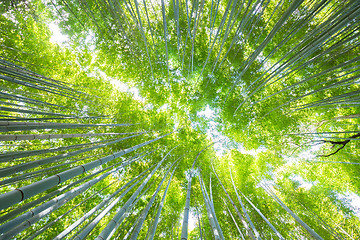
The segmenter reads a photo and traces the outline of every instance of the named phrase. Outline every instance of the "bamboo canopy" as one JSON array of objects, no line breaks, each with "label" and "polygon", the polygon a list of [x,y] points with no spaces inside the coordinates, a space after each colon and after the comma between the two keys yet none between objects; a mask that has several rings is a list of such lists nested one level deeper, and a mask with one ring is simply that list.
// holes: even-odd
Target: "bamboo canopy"
[{"label": "bamboo canopy", "polygon": [[226,1],[214,0],[141,0],[50,0],[6,1],[0,6],[0,239],[202,239],[360,239],[360,214],[357,204],[360,200],[359,158],[360,150],[360,88],[360,2],[356,0],[335,1],[329,0],[230,0]]}]

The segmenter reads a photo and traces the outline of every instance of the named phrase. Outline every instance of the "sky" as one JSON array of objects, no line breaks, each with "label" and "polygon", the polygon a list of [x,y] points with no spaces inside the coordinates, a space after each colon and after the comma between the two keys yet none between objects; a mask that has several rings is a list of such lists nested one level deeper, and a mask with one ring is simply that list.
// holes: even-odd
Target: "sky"
[{"label": "sky", "polygon": [[52,37],[51,35],[50,41],[55,44],[62,46],[67,42],[69,41],[69,39],[67,35],[62,34],[60,29],[56,23],[54,22],[52,22],[47,25],[52,33]]},{"label": "sky", "polygon": [[208,126],[206,134],[207,134],[208,138],[212,140],[213,142],[217,142],[214,146],[214,148],[218,156],[222,156],[227,150],[231,150],[234,147],[239,151],[244,154],[249,154],[253,156],[256,156],[257,154],[267,150],[263,147],[259,147],[258,149],[245,149],[242,145],[242,144],[234,141],[229,138],[221,133],[221,132],[217,130],[217,128],[220,124],[220,123],[216,121],[216,119],[220,110],[215,109],[211,109],[209,105],[207,105],[204,109],[204,110],[198,112],[196,116],[205,118],[208,122]]}]

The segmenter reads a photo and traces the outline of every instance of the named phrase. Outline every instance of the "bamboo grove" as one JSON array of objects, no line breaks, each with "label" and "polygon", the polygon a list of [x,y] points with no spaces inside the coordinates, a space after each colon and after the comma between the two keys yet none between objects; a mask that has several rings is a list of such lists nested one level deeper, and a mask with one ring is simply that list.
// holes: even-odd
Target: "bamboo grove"
[{"label": "bamboo grove", "polygon": [[26,1],[4,0],[0,6],[0,239],[224,239],[360,239],[360,172],[359,88],[360,52],[360,2],[356,0],[225,0],[30,0]]}]

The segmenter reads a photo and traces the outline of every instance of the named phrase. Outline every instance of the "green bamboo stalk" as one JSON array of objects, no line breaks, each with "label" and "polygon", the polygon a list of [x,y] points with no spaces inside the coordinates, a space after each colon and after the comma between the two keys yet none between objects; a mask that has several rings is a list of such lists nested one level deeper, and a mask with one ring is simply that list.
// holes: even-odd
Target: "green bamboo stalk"
[{"label": "green bamboo stalk", "polygon": [[57,185],[81,174],[87,171],[102,165],[110,161],[144,146],[149,144],[162,138],[172,133],[172,132],[156,138],[129,148],[107,156],[99,159],[74,168],[42,180],[20,188],[14,190],[0,195],[0,210],[4,209],[22,201],[47,190]]},{"label": "green bamboo stalk", "polygon": [[166,188],[164,192],[163,196],[159,205],[158,212],[157,210],[156,216],[155,218],[149,234],[149,238],[147,239],[152,240],[154,238],[156,230],[161,213],[162,209],[163,208],[166,197],[167,192],[169,187],[174,173],[177,167],[177,165],[172,172],[170,177]]},{"label": "green bamboo stalk", "polygon": [[225,200],[223,199],[222,199],[230,216],[234,223],[240,235],[242,240],[245,240],[244,236],[239,227],[235,219],[232,214],[230,209],[228,207]]},{"label": "green bamboo stalk", "polygon": [[187,240],[188,232],[188,222],[190,206],[191,189],[192,173],[194,172],[194,168],[197,160],[201,153],[214,144],[216,142],[212,143],[207,146],[199,152],[193,162],[192,167],[189,173],[189,178],[188,183],[186,200],[185,205],[183,223],[182,225],[181,240]]},{"label": "green bamboo stalk", "polygon": [[[205,69],[207,63],[210,57],[212,51],[214,47],[217,40],[217,39],[221,33],[220,32],[222,29],[225,23],[228,13],[229,10],[233,0],[229,1],[228,2],[228,3],[224,13],[219,27],[216,33],[214,40],[211,45],[211,48],[209,45],[209,49],[208,52],[207,57],[203,65],[202,69],[200,73],[199,78],[201,77]],[[234,7],[237,1],[238,0],[235,0],[235,3],[233,3],[233,8],[232,6],[231,14],[233,14]],[[222,45],[218,54],[219,56],[221,51]],[[230,22],[231,21],[227,22],[230,23]],[[211,36],[210,37],[211,39]]]},{"label": "green bamboo stalk", "polygon": [[89,145],[110,141],[111,140],[104,140],[100,141],[81,144],[72,145],[63,147],[57,147],[48,149],[34,150],[24,151],[14,152],[10,152],[2,154],[0,154],[0,162],[9,162],[16,159],[33,156],[38,155],[55,152],[62,151],[79,148]]},{"label": "green bamboo stalk", "polygon": [[[16,182],[26,179],[34,178],[40,176],[42,176],[46,174],[48,175],[53,172],[58,172],[62,170],[67,170],[71,168],[71,167],[62,168],[57,170],[52,170],[54,169],[62,167],[68,165],[94,157],[105,155],[105,153],[101,154],[99,154],[85,157],[71,161],[67,161],[64,163],[46,168],[41,168],[40,170],[28,172],[14,177],[5,179],[1,181],[0,182],[0,186],[5,185],[10,185]],[[72,160],[73,158],[69,159],[67,160]]]},{"label": "green bamboo stalk", "polygon": [[[102,211],[84,228],[79,232],[75,234],[77,236],[73,239],[79,240],[84,239],[93,229],[100,221],[127,193],[141,181],[146,177],[148,177],[143,181],[145,182],[147,178],[148,180],[151,173],[147,173],[149,174],[145,175],[140,179],[129,187],[117,198],[113,201]],[[143,195],[148,190],[151,185],[142,193]],[[142,195],[138,198],[139,199],[140,199]],[[150,166],[149,170],[151,168]],[[135,204],[135,203],[136,202],[132,203]]]},{"label": "green bamboo stalk", "polygon": [[199,175],[198,179],[199,178],[200,185],[204,200],[207,211],[209,222],[215,239],[224,239],[220,226],[216,223],[217,221],[216,217],[215,216],[215,212],[213,211],[213,207],[210,200],[206,190],[206,188],[201,177]]},{"label": "green bamboo stalk", "polygon": [[269,187],[263,184],[262,186],[265,191],[283,208],[300,224],[303,228],[305,228],[308,233],[313,237],[318,240],[323,240],[323,238],[321,237],[312,229],[304,222],[293,212],[277,197],[275,193],[273,193]]},{"label": "green bamboo stalk", "polygon": [[243,196],[248,202],[259,214],[265,221],[274,232],[279,238],[280,239],[285,239],[278,231],[270,222],[261,212],[245,195],[240,191],[240,192]]},{"label": "green bamboo stalk", "polygon": [[213,166],[213,171],[223,189],[229,200],[232,205],[237,213],[243,224],[247,232],[247,233],[251,239],[255,240],[255,237],[253,233],[250,229],[247,223],[244,218],[239,211],[229,194],[222,183],[215,170]]},{"label": "green bamboo stalk", "polygon": [[100,193],[107,188],[116,183],[116,180],[105,187],[96,192],[90,196],[74,206],[67,211],[63,214],[59,216],[54,220],[44,226],[40,229],[30,235],[26,236],[26,238],[27,240],[31,240],[35,238],[42,233],[47,230],[52,226],[74,210],[92,198]]},{"label": "green bamboo stalk", "polygon": [[246,217],[253,231],[254,232],[257,239],[261,240],[260,234],[259,233],[255,227],[252,221],[251,220],[251,219],[246,210],[244,204],[243,204],[239,195],[236,188],[234,181],[233,182],[231,167],[230,170],[230,176],[232,183],[233,186],[237,197],[239,202]]},{"label": "green bamboo stalk", "polygon": [[123,218],[126,217],[126,213],[130,207],[131,205],[145,186],[149,180],[160,166],[166,158],[174,148],[173,147],[157,165],[154,169],[150,174],[128,200],[115,215],[98,236],[96,239],[98,240],[102,239],[103,240],[111,238],[111,237],[122,222]]},{"label": "green bamboo stalk", "polygon": [[[54,211],[54,206],[56,205],[59,207],[68,201],[69,201],[88,189],[97,183],[101,181],[107,177],[111,174],[121,169],[125,166],[132,162],[136,161],[140,159],[145,156],[136,157],[132,158],[127,161],[121,163],[119,167],[113,168],[108,172],[106,172],[100,176],[93,179],[87,182],[86,182],[70,191],[66,192],[51,200],[46,202],[43,204],[35,208],[30,211],[19,216],[0,226],[0,233],[4,233],[11,229],[19,229],[21,223],[28,220],[29,218],[42,213],[46,211],[49,213]],[[28,223],[25,223],[20,229],[23,230],[28,227]],[[38,217],[36,221],[40,220],[41,216]]]},{"label": "green bamboo stalk", "polygon": [[82,138],[100,136],[105,136],[122,135],[129,134],[127,133],[91,133],[87,134],[25,134],[5,135],[0,135],[0,141],[18,141],[29,140],[50,139],[56,139],[63,138],[61,139],[72,138]]},{"label": "green bamboo stalk", "polygon": [[137,13],[140,26],[140,30],[143,37],[144,42],[145,46],[145,47],[147,54],[148,59],[151,72],[152,76],[153,80],[154,79],[154,75],[153,68],[149,52],[148,47],[148,45],[144,30],[142,24],[140,13],[137,0],[133,0],[135,1],[136,9]]},{"label": "green bamboo stalk", "polygon": [[[27,123],[22,125],[20,124],[16,124],[16,122],[10,123],[9,121],[7,126],[0,126],[0,132],[17,131],[42,130],[40,129],[68,129],[96,127],[119,127],[132,126],[135,124],[84,124],[62,123],[51,123],[47,122]],[[1,106],[0,109],[1,111]]]},{"label": "green bamboo stalk", "polygon": [[[26,216],[23,215],[19,217],[14,219],[7,223],[1,226],[1,230],[5,232],[0,236],[1,240],[10,238],[18,234],[29,227],[34,224],[42,218],[55,211],[60,207],[77,196],[85,191],[90,187],[102,180],[109,175],[112,171],[107,173],[88,182],[78,187],[73,190],[62,195],[58,197],[53,200],[49,201],[47,206],[51,204],[51,207],[45,208],[45,204],[42,205],[29,212]],[[27,220],[22,223],[22,219],[26,219]],[[17,219],[21,217],[21,221]],[[14,226],[14,222],[17,224]],[[7,230],[6,232],[3,230]]]},{"label": "green bamboo stalk", "polygon": [[[141,213],[139,217],[139,219],[131,236],[130,239],[134,240],[137,239],[137,238],[139,234],[146,217],[155,200],[155,199],[159,192],[161,188],[163,183],[168,175],[171,169],[178,160],[176,161],[174,161],[174,162],[168,169],[165,175],[162,180],[159,184],[158,187],[152,196],[147,205]],[[173,172],[175,171],[177,166],[176,166],[173,171]]]},{"label": "green bamboo stalk", "polygon": [[[20,95],[7,93],[3,92],[0,92],[1,99],[2,98],[7,99],[11,99],[17,101],[28,103],[32,104],[37,105],[47,106],[60,108],[65,109],[69,108],[58,104],[53,104],[35,99],[26,97]],[[1,89],[7,89],[3,87],[2,87]]]},{"label": "green bamboo stalk", "polygon": [[[151,169],[154,165],[145,170],[137,176],[136,177],[132,179],[120,188],[113,193],[107,197],[100,203],[96,206],[83,215],[83,216],[73,223],[63,231],[54,238],[54,240],[58,240],[63,238],[65,237],[78,226],[81,224],[92,215],[96,212],[102,208],[112,200],[113,200],[115,196],[125,189],[127,189],[121,196],[116,199],[120,199],[119,200],[124,196],[135,186],[146,177],[145,173]],[[128,188],[128,186],[134,182],[137,178],[141,178],[140,179]],[[112,204],[113,205],[114,205],[119,201],[115,200],[114,200]],[[145,175],[142,177],[140,176]]]},{"label": "green bamboo stalk", "polygon": [[[40,203],[50,199],[50,198],[70,189],[80,183],[82,183],[87,180],[99,174],[115,167],[121,164],[123,162],[119,162],[112,165],[103,169],[98,170],[91,174],[74,182],[73,182],[66,186],[55,190],[49,193],[42,197],[36,199],[21,206],[2,216],[0,216],[0,223],[2,223],[27,210],[35,206]],[[142,154],[142,153],[139,154],[135,156],[136,157]]]},{"label": "green bamboo stalk", "polygon": [[[354,18],[359,10],[355,9],[352,13],[344,16],[334,24],[332,25],[332,29],[324,32],[321,37],[316,38],[311,44],[307,45],[302,49],[295,55],[288,60],[279,67],[273,71],[273,73],[266,79],[248,96],[246,98],[240,106],[248,99],[268,82],[275,76],[281,72],[285,67],[308,56],[312,53],[318,48],[319,48],[321,44],[329,38],[335,33],[343,27]],[[339,43],[334,45],[319,55],[325,54],[335,48],[341,45]],[[287,56],[284,56],[279,62]],[[316,60],[313,57],[312,61]],[[297,47],[301,45],[299,45],[299,43]],[[277,64],[273,65],[274,66]]]},{"label": "green bamboo stalk", "polygon": [[198,219],[198,223],[200,238],[200,240],[203,240],[203,236],[202,231],[201,223],[198,207],[197,203],[196,205],[196,214]]}]

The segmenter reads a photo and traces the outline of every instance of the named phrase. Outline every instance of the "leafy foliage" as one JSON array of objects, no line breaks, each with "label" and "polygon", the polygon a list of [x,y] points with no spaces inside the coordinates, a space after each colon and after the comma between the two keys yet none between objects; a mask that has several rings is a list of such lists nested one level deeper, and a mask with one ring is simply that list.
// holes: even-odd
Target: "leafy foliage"
[{"label": "leafy foliage", "polygon": [[[248,1],[181,1],[177,0],[165,1],[34,0],[30,1],[6,1],[0,8],[0,161],[1,193],[0,238],[91,238],[139,238],[172,239],[182,235],[182,222],[188,208],[191,218],[187,239],[222,239],[244,239],[336,239],[359,238],[359,209],[354,209],[354,202],[359,200],[359,94],[359,1],[274,1],[270,0]],[[54,26],[59,26],[67,40],[60,44],[54,42]],[[155,191],[171,166],[159,192]],[[188,191],[190,195],[190,208],[185,206]],[[137,225],[141,230],[135,233]]]}]

